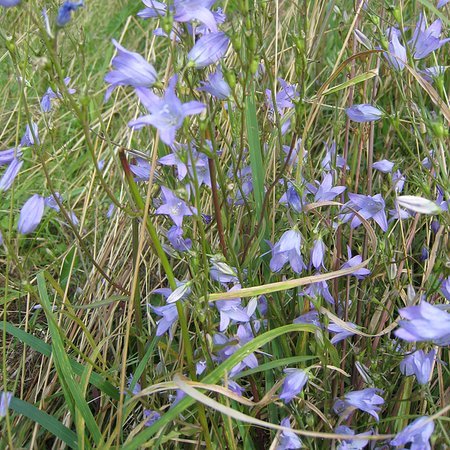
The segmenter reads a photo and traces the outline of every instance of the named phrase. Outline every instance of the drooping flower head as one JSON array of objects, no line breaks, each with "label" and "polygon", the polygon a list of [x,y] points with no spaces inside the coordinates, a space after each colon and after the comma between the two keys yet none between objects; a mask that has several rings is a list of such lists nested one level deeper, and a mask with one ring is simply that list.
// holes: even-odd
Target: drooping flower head
[{"label": "drooping flower head", "polygon": [[373,416],[378,422],[379,420],[378,412],[382,409],[379,405],[384,404],[384,399],[379,394],[384,392],[382,390],[374,388],[366,388],[366,389],[350,392],[346,394],[344,400],[337,400],[333,407],[334,411],[341,416],[348,417],[353,408],[359,409]]},{"label": "drooping flower head", "polygon": [[346,113],[350,120],[357,122],[370,122],[378,120],[382,118],[383,112],[377,108],[369,104],[357,104],[359,105],[354,105],[346,109]]},{"label": "drooping flower head", "polygon": [[283,382],[282,391],[279,397],[283,400],[286,404],[289,403],[302,391],[308,380],[308,376],[306,372],[300,369],[292,369],[288,368],[283,371],[287,374]]},{"label": "drooping flower head", "polygon": [[199,69],[218,62],[225,54],[227,50],[230,41],[224,32],[216,32],[214,33],[209,33],[201,37],[190,51],[187,56],[188,61],[196,68]]},{"label": "drooping flower head", "polygon": [[299,231],[293,229],[284,233],[278,242],[272,246],[272,257],[270,263],[270,268],[273,272],[277,272],[281,270],[287,262],[289,262],[293,271],[300,274],[306,267],[303,261],[303,258],[301,254],[301,235]]},{"label": "drooping flower head", "polygon": [[418,418],[399,433],[395,437],[389,444],[395,447],[403,446],[408,443],[411,443],[410,450],[431,450],[431,446],[429,440],[434,430],[434,422],[426,416]]},{"label": "drooping flower head", "polygon": [[435,20],[429,27],[426,28],[425,19],[422,13],[421,13],[411,40],[408,42],[412,49],[413,57],[416,59],[420,59],[424,58],[434,51],[438,50],[441,46],[450,41],[450,37],[442,40],[440,38],[442,28],[442,21],[439,19]]},{"label": "drooping flower head", "polygon": [[44,212],[45,200],[40,194],[35,194],[26,201],[21,210],[18,225],[18,229],[19,233],[24,234],[28,234],[34,231],[37,227],[41,221]]},{"label": "drooping flower head", "polygon": [[415,375],[419,384],[423,385],[428,383],[431,375],[434,360],[436,355],[436,351],[432,350],[426,354],[423,350],[418,350],[409,355],[404,358],[400,364],[400,371],[406,376]]},{"label": "drooping flower head", "polygon": [[104,80],[112,85],[107,90],[105,96],[105,101],[109,98],[113,90],[118,86],[150,87],[157,81],[157,73],[153,66],[149,63],[140,54],[128,50],[121,45],[114,39],[112,41],[118,52],[116,56],[112,60],[112,64],[115,69],[110,72],[105,76]]},{"label": "drooping flower head", "polygon": [[222,71],[218,68],[215,73],[209,74],[207,82],[202,82],[202,86],[197,89],[201,91],[207,92],[213,96],[220,100],[225,100],[231,95],[231,90],[228,84],[223,77]]},{"label": "drooping flower head", "polygon": [[71,19],[72,12],[84,6],[83,0],[80,0],[76,2],[66,1],[59,9],[56,21],[58,27],[62,27],[66,25]]}]

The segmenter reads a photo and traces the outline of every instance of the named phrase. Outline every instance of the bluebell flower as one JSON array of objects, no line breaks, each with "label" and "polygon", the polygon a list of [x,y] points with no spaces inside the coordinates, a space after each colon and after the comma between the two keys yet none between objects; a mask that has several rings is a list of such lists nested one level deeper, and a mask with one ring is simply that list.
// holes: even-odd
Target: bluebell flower
[{"label": "bluebell flower", "polygon": [[383,173],[390,173],[392,170],[394,166],[394,162],[389,161],[389,160],[384,159],[373,163],[373,168]]},{"label": "bluebell flower", "polygon": [[394,331],[394,334],[401,339],[411,342],[429,341],[441,346],[450,345],[450,314],[445,311],[422,300],[419,305],[406,307],[399,310],[400,316],[407,320],[400,320],[398,324],[400,328]]},{"label": "bluebell flower", "polygon": [[[358,439],[345,439],[337,448],[337,450],[360,450],[365,448],[369,441],[370,440]],[[364,432],[366,433],[355,434],[355,431],[344,425],[340,425],[334,430],[338,434],[347,434],[350,436],[369,436],[373,434],[372,431]]]},{"label": "bluebell flower", "polygon": [[[237,299],[220,300],[215,302],[216,307],[220,313],[220,322],[219,331],[225,331],[228,327],[231,321],[245,323],[250,321],[251,317],[254,312],[256,308],[256,302],[251,303],[252,308],[246,310],[241,304],[241,298],[235,298]],[[236,283],[228,292],[241,289],[241,285]]]},{"label": "bluebell flower", "polygon": [[0,391],[0,418],[5,417],[10,404],[11,400],[13,396],[13,393],[5,391]]},{"label": "bluebell flower", "polygon": [[114,39],[112,41],[118,52],[116,56],[112,60],[113,70],[104,77],[105,82],[112,84],[108,88],[105,94],[105,101],[108,100],[113,90],[118,86],[131,86],[136,88],[141,87],[151,87],[157,80],[157,73],[153,66],[149,63],[140,54],[128,50],[122,46]]},{"label": "bluebell flower", "polygon": [[[352,253],[350,247],[347,247],[348,255],[348,261],[341,266],[341,269],[349,268],[361,264],[362,260],[362,256],[360,255],[352,256]],[[352,273],[352,275],[361,280],[368,276],[371,272],[370,270],[364,267],[356,270]]]},{"label": "bluebell flower", "polygon": [[419,70],[419,72],[423,77],[424,79],[430,83],[434,83],[432,82],[438,77],[444,74],[444,73],[447,68],[447,66],[441,66],[437,65],[439,66],[434,66],[426,68],[422,70]]},{"label": "bluebell flower", "polygon": [[408,355],[401,361],[400,366],[400,370],[403,375],[408,376],[415,375],[419,384],[423,385],[427,384],[430,378],[434,361],[436,355],[436,351],[434,349],[426,354],[423,350],[419,350],[412,353]]},{"label": "bluebell flower", "polygon": [[241,386],[236,382],[232,380],[228,380],[227,382],[228,386],[228,389],[237,395],[240,396],[244,393],[246,389]]},{"label": "bluebell flower", "polygon": [[108,207],[108,209],[106,213],[106,218],[111,219],[112,215],[113,216],[115,209],[115,205],[112,203],[110,203]]},{"label": "bluebell flower", "polygon": [[442,23],[440,19],[435,20],[427,29],[423,14],[421,13],[411,40],[410,39],[409,44],[412,48],[412,54],[415,59],[420,59],[424,58],[434,51],[437,50],[446,43],[450,41],[450,38],[441,40],[440,37],[442,29]]},{"label": "bluebell flower", "polygon": [[[290,120],[284,120],[283,117],[287,109],[290,109],[294,107],[294,101],[299,98],[299,94],[294,85],[291,85],[284,80],[280,78],[278,80],[281,87],[280,91],[276,93],[275,98],[276,107],[281,119],[281,132],[283,135],[287,132],[290,127]],[[266,89],[266,100],[269,107],[270,116],[272,117],[272,120],[275,124],[275,108],[272,97],[272,92],[270,89]]]},{"label": "bluebell flower", "polygon": [[142,10],[138,12],[138,16],[145,19],[165,16],[167,11],[167,5],[161,2],[154,0],[142,0],[142,1],[146,7]]},{"label": "bluebell flower", "polygon": [[306,268],[301,253],[301,235],[299,231],[294,229],[285,232],[277,243],[272,246],[272,257],[270,261],[270,271],[277,272],[281,270],[287,262],[289,262],[293,271],[300,274]]},{"label": "bluebell flower", "polygon": [[345,223],[351,220],[351,228],[356,228],[362,223],[359,217],[355,214],[351,212],[347,212],[349,207],[355,210],[366,220],[373,219],[385,233],[388,228],[387,218],[385,211],[385,204],[384,200],[380,194],[377,194],[373,196],[359,194],[349,193],[350,202],[345,204],[342,209],[344,213],[341,220]]},{"label": "bluebell flower", "polygon": [[315,202],[332,200],[338,195],[345,191],[346,187],[344,186],[337,186],[333,187],[333,177],[331,173],[326,173],[320,185],[316,180],[317,187],[312,184],[307,183],[307,188],[310,193],[314,194],[314,200]]},{"label": "bluebell flower", "polygon": [[[302,442],[298,436],[294,433],[289,431],[282,431],[279,436],[278,441],[279,441],[276,450],[289,450],[302,448]],[[281,420],[280,425],[287,428],[291,428],[290,421],[287,417]]]},{"label": "bluebell flower", "polygon": [[390,445],[396,447],[403,446],[408,443],[411,443],[410,450],[431,450],[431,446],[429,440],[434,430],[434,422],[426,416],[418,418],[396,435],[394,439],[390,441]]},{"label": "bluebell flower", "polygon": [[161,415],[161,414],[156,411],[147,409],[144,409],[143,414],[146,421],[145,424],[145,426],[149,427],[153,425],[156,421],[160,419]]},{"label": "bluebell flower", "polygon": [[447,279],[442,280],[441,286],[440,287],[440,291],[445,298],[449,301],[450,301],[450,277],[445,278]]},{"label": "bluebell flower", "polygon": [[7,7],[11,7],[19,5],[19,4],[21,0],[0,0],[0,6]]},{"label": "bluebell flower", "polygon": [[10,188],[18,174],[23,164],[22,160],[18,158],[13,158],[12,160],[3,174],[0,180],[0,191],[6,191]]},{"label": "bluebell flower", "polygon": [[369,104],[357,104],[359,105],[354,105],[346,109],[346,113],[350,120],[361,123],[366,122],[370,122],[378,120],[382,118],[383,112],[373,106]]},{"label": "bluebell flower", "polygon": [[[62,95],[58,89],[56,93],[55,93],[51,87],[49,87],[43,97],[41,98],[40,105],[43,112],[49,112],[51,109],[51,100],[56,99],[61,99]],[[64,83],[67,87],[70,82],[71,78],[67,76],[64,80]],[[72,88],[68,88],[67,91],[69,94],[73,94],[77,91],[76,90]]]},{"label": "bluebell flower", "polygon": [[35,194],[26,201],[21,210],[19,219],[18,224],[18,229],[19,233],[24,234],[28,234],[34,231],[37,227],[41,221],[43,216],[45,203],[45,198],[37,194]]},{"label": "bluebell flower", "polygon": [[192,101],[182,104],[175,92],[175,88],[177,81],[177,76],[175,75],[170,80],[166,91],[162,99],[149,90],[144,88],[137,88],[136,91],[142,103],[150,113],[135,120],[129,122],[129,126],[136,129],[139,129],[146,125],[151,125],[158,129],[161,139],[165,144],[170,145],[174,143],[176,131],[182,126],[185,117],[192,115],[199,114],[205,110],[205,104],[196,101]]},{"label": "bluebell flower", "polygon": [[315,300],[317,297],[321,297],[328,303],[333,305],[335,304],[334,299],[329,290],[328,285],[326,281],[318,281],[320,282],[310,283],[301,295],[306,295]]},{"label": "bluebell flower", "polygon": [[394,189],[396,193],[401,193],[403,190],[406,181],[406,177],[399,171],[401,170],[397,170],[392,176],[392,184]]},{"label": "bluebell flower", "polygon": [[29,124],[26,125],[26,130],[20,142],[20,146],[32,146],[36,144],[38,145],[40,144],[38,128],[37,124],[33,122],[31,122],[31,129]]},{"label": "bluebell flower", "polygon": [[175,250],[182,252],[190,250],[192,246],[192,240],[188,238],[189,239],[183,239],[183,232],[182,228],[174,224],[167,232],[167,237],[170,243]]},{"label": "bluebell flower", "polygon": [[[178,315],[176,303],[159,306],[153,306],[149,304],[150,308],[158,315],[162,317],[157,322],[156,336],[162,336],[165,332],[169,330],[170,337],[173,337],[172,325],[178,320]],[[152,292],[157,294],[161,294],[167,299],[173,291],[167,288],[161,288],[160,289],[156,289]]]},{"label": "bluebell flower", "polygon": [[0,151],[0,166],[10,164],[15,158],[19,158],[23,155],[22,154],[20,147],[16,148],[12,148],[5,150]]},{"label": "bluebell flower", "polygon": [[439,8],[441,8],[447,4],[450,0],[439,0],[436,7]]},{"label": "bluebell flower", "polygon": [[230,41],[224,32],[215,32],[213,33],[209,33],[201,37],[190,51],[187,56],[188,61],[197,69],[206,67],[219,61],[225,54],[228,48],[229,42]]},{"label": "bluebell flower", "polygon": [[312,310],[300,316],[293,320],[293,323],[298,324],[311,324],[316,326],[319,328],[323,328],[323,327],[320,321],[318,312],[316,310]]},{"label": "bluebell flower", "polygon": [[[129,165],[131,171],[135,177],[135,181],[142,182],[148,181],[150,177],[151,170],[151,166],[147,159],[136,157],[135,159],[135,163]],[[156,172],[153,174],[156,175]]]},{"label": "bluebell flower", "polygon": [[203,81],[201,87],[198,88],[199,91],[207,92],[213,96],[220,100],[225,100],[231,95],[231,90],[228,84],[223,77],[222,71],[218,68],[215,73],[210,74],[206,82]]},{"label": "bluebell flower", "polygon": [[391,66],[396,70],[402,71],[404,67],[407,60],[407,55],[406,48],[400,43],[399,38],[399,33],[393,32],[390,38],[388,47],[389,53],[383,53]]},{"label": "bluebell flower", "polygon": [[366,389],[350,392],[345,395],[344,400],[337,400],[332,409],[339,415],[344,418],[347,418],[350,414],[352,409],[356,408],[369,414],[379,421],[379,417],[378,413],[381,409],[380,405],[384,404],[384,400],[379,394],[383,393],[382,389],[370,388],[366,388]]},{"label": "bluebell flower", "polygon": [[169,215],[174,222],[178,227],[182,227],[183,217],[186,216],[190,216],[197,213],[196,209],[193,207],[189,207],[184,200],[182,200],[173,194],[171,190],[161,185],[162,194],[164,199],[164,203],[155,211],[155,214],[164,214]]},{"label": "bluebell flower", "polygon": [[333,141],[328,147],[326,144],[326,152],[325,156],[321,162],[321,167],[326,171],[330,171],[336,168],[344,168],[349,169],[349,167],[346,163],[346,160],[340,155],[336,153],[336,143]]},{"label": "bluebell flower", "polygon": [[317,270],[321,268],[325,268],[323,260],[324,260],[324,256],[325,254],[326,248],[321,238],[320,238],[314,241],[313,249],[312,247],[311,252],[311,253],[310,257],[312,266]]},{"label": "bluebell flower", "polygon": [[308,375],[304,370],[288,368],[283,371],[286,375],[284,379],[282,387],[282,391],[279,397],[282,400],[287,404],[289,403],[302,391],[308,380]]},{"label": "bluebell flower", "polygon": [[288,182],[288,187],[286,191],[282,196],[279,201],[280,204],[285,204],[292,208],[295,212],[299,213],[303,210],[303,206],[307,204],[305,193],[302,198],[301,198],[296,188],[292,184],[291,182]]},{"label": "bluebell flower", "polygon": [[236,267],[231,267],[227,264],[217,258],[214,257],[210,260],[212,265],[210,268],[210,275],[213,280],[218,281],[223,284],[234,283],[238,283],[239,281],[237,274]]},{"label": "bluebell flower", "polygon": [[197,20],[202,23],[212,32],[217,32],[217,25],[215,16],[210,9],[216,0],[174,0],[173,7],[174,5],[174,20],[178,22],[190,22],[194,20]]},{"label": "bluebell flower", "polygon": [[66,1],[59,9],[56,21],[57,27],[62,27],[66,25],[71,19],[72,12],[84,6],[83,0],[75,2]]},{"label": "bluebell flower", "polygon": [[[345,339],[354,335],[355,333],[343,328],[337,324],[333,323],[330,323],[327,328],[328,331],[332,333],[336,333],[331,340],[331,344],[336,344],[341,341]],[[351,328],[357,329],[357,327],[354,323],[350,322],[345,322],[346,325]]]}]

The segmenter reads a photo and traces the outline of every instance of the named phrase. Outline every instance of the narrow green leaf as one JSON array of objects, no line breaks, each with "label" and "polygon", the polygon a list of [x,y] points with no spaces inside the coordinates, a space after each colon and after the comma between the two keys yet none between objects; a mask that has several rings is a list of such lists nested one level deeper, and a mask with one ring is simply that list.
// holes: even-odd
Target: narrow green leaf
[{"label": "narrow green leaf", "polygon": [[344,89],[355,85],[368,80],[378,75],[377,71],[376,70],[372,70],[359,75],[358,75],[347,81],[331,88],[326,90],[322,95],[326,95],[337,92]]},{"label": "narrow green leaf", "polygon": [[[49,357],[52,355],[52,346],[44,342],[40,339],[22,330],[7,322],[0,322],[0,330],[4,329],[9,334],[15,337],[28,346],[43,355]],[[115,400],[119,400],[119,392],[117,388],[103,378],[103,377],[96,373],[91,373],[90,378],[90,383],[95,386],[108,396]],[[71,369],[76,375],[82,375],[84,369],[83,365],[69,358]]]},{"label": "narrow green leaf", "polygon": [[[201,380],[203,383],[216,383],[237,364],[247,356],[274,339],[284,334],[292,332],[314,332],[316,327],[312,325],[298,324],[290,324],[266,332],[258,336],[243,346],[215,369]],[[122,447],[122,450],[134,450],[142,447],[142,445],[148,442],[150,438],[164,426],[174,420],[186,409],[196,401],[190,397],[184,397],[180,402],[170,409],[157,421],[151,426],[142,431]]]},{"label": "narrow green leaf", "polygon": [[12,397],[10,404],[10,409],[14,411],[18,414],[22,415],[37,423],[61,440],[71,448],[78,448],[76,434],[60,422],[54,417],[43,411],[31,404],[15,397]]},{"label": "narrow green leaf", "polygon": [[264,188],[265,170],[262,157],[262,152],[261,148],[257,115],[255,103],[254,90],[252,85],[249,95],[246,98],[245,106],[246,121],[249,152],[251,169],[252,171],[254,196],[256,208],[256,213],[258,218],[260,217],[262,209],[264,197]]},{"label": "narrow green leaf", "polygon": [[59,328],[52,311],[50,301],[47,293],[44,274],[41,271],[37,276],[38,289],[42,306],[46,314],[50,333],[52,337],[53,347],[53,354],[56,367],[61,385],[65,392],[65,396],[67,403],[73,401],[74,406],[79,410],[92,436],[97,447],[102,443],[102,435],[87,403],[81,392],[80,387],[73,377],[68,356],[65,351]]},{"label": "narrow green leaf", "polygon": [[448,26],[450,26],[450,21],[448,17],[443,13],[436,8],[436,7],[431,1],[427,0],[419,0],[419,3],[426,7],[431,11],[438,17]]}]

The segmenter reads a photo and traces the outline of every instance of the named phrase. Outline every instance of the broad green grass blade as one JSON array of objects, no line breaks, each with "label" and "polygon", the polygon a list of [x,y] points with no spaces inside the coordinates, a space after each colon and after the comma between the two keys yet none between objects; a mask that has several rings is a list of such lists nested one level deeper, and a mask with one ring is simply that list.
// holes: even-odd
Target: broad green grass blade
[{"label": "broad green grass blade", "polygon": [[53,354],[58,375],[65,394],[66,401],[73,402],[74,407],[79,410],[92,436],[97,447],[102,443],[102,435],[87,403],[81,392],[79,384],[74,380],[72,371],[71,371],[69,358],[65,351],[64,344],[60,334],[60,330],[52,312],[50,301],[47,293],[44,274],[41,271],[37,276],[38,289],[42,306],[46,314],[50,333],[52,337],[53,347]]},{"label": "broad green grass blade", "polygon": [[[308,332],[313,333],[317,327],[312,325],[298,324],[290,324],[264,333],[258,336],[243,346],[215,369],[201,380],[204,383],[216,383],[238,363],[251,353],[257,350],[274,339],[285,334],[293,332]],[[151,426],[140,433],[122,447],[123,450],[132,450],[140,448],[157,432],[164,426],[174,420],[187,408],[195,402],[191,397],[185,397],[176,405],[168,411],[157,421]]]},{"label": "broad green grass blade", "polygon": [[[7,322],[0,322],[0,330],[5,329],[6,333],[12,335],[31,348],[45,356],[50,357],[52,354],[52,346],[44,342],[38,338],[22,330]],[[119,393],[116,387],[107,381],[97,373],[92,373],[90,376],[90,382],[108,396],[115,400],[119,400]],[[83,365],[69,358],[71,369],[76,375],[82,375],[84,369]]]},{"label": "broad green grass blade", "polygon": [[54,417],[43,411],[31,404],[15,397],[12,397],[10,404],[10,408],[18,414],[25,416],[34,422],[40,425],[71,448],[78,448],[76,434],[60,422]]}]

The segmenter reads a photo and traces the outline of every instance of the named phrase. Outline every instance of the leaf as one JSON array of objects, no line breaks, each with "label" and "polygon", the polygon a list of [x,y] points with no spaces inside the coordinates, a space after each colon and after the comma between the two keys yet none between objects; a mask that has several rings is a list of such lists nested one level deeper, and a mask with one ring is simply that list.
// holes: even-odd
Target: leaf
[{"label": "leaf", "polygon": [[[50,357],[52,356],[52,346],[44,342],[40,339],[22,330],[7,322],[0,322],[0,330],[5,330],[7,333],[12,335],[31,348],[45,356]],[[90,383],[99,389],[113,399],[118,400],[119,398],[119,393],[116,387],[114,386],[97,373],[91,373],[90,378]],[[81,375],[84,370],[84,366],[73,359],[69,358],[71,369],[76,375]]]},{"label": "leaf", "polygon": [[31,404],[15,397],[12,397],[9,407],[15,412],[28,418],[34,422],[37,423],[61,440],[70,447],[77,449],[78,447],[76,434],[60,422],[54,417],[43,411]]},{"label": "leaf", "polygon": [[[298,324],[289,324],[263,333],[244,345],[233,354],[210,373],[201,380],[202,383],[216,383],[237,364],[249,355],[277,337],[292,332],[309,332],[313,333],[316,328],[314,325]],[[151,426],[142,431],[131,440],[123,445],[122,450],[132,450],[141,448],[143,444],[147,443],[149,439],[166,425],[177,418],[182,412],[195,402],[191,397],[184,397],[181,401],[171,408],[157,421]]]},{"label": "leaf", "polygon": [[50,333],[52,337],[53,347],[53,354],[56,368],[66,401],[80,412],[81,416],[92,436],[97,447],[99,447],[103,441],[101,433],[90,409],[83,395],[79,385],[73,377],[68,356],[65,351],[64,344],[60,334],[60,330],[54,316],[48,296],[46,288],[44,275],[41,271],[37,276],[38,289],[42,306],[46,314]]}]

